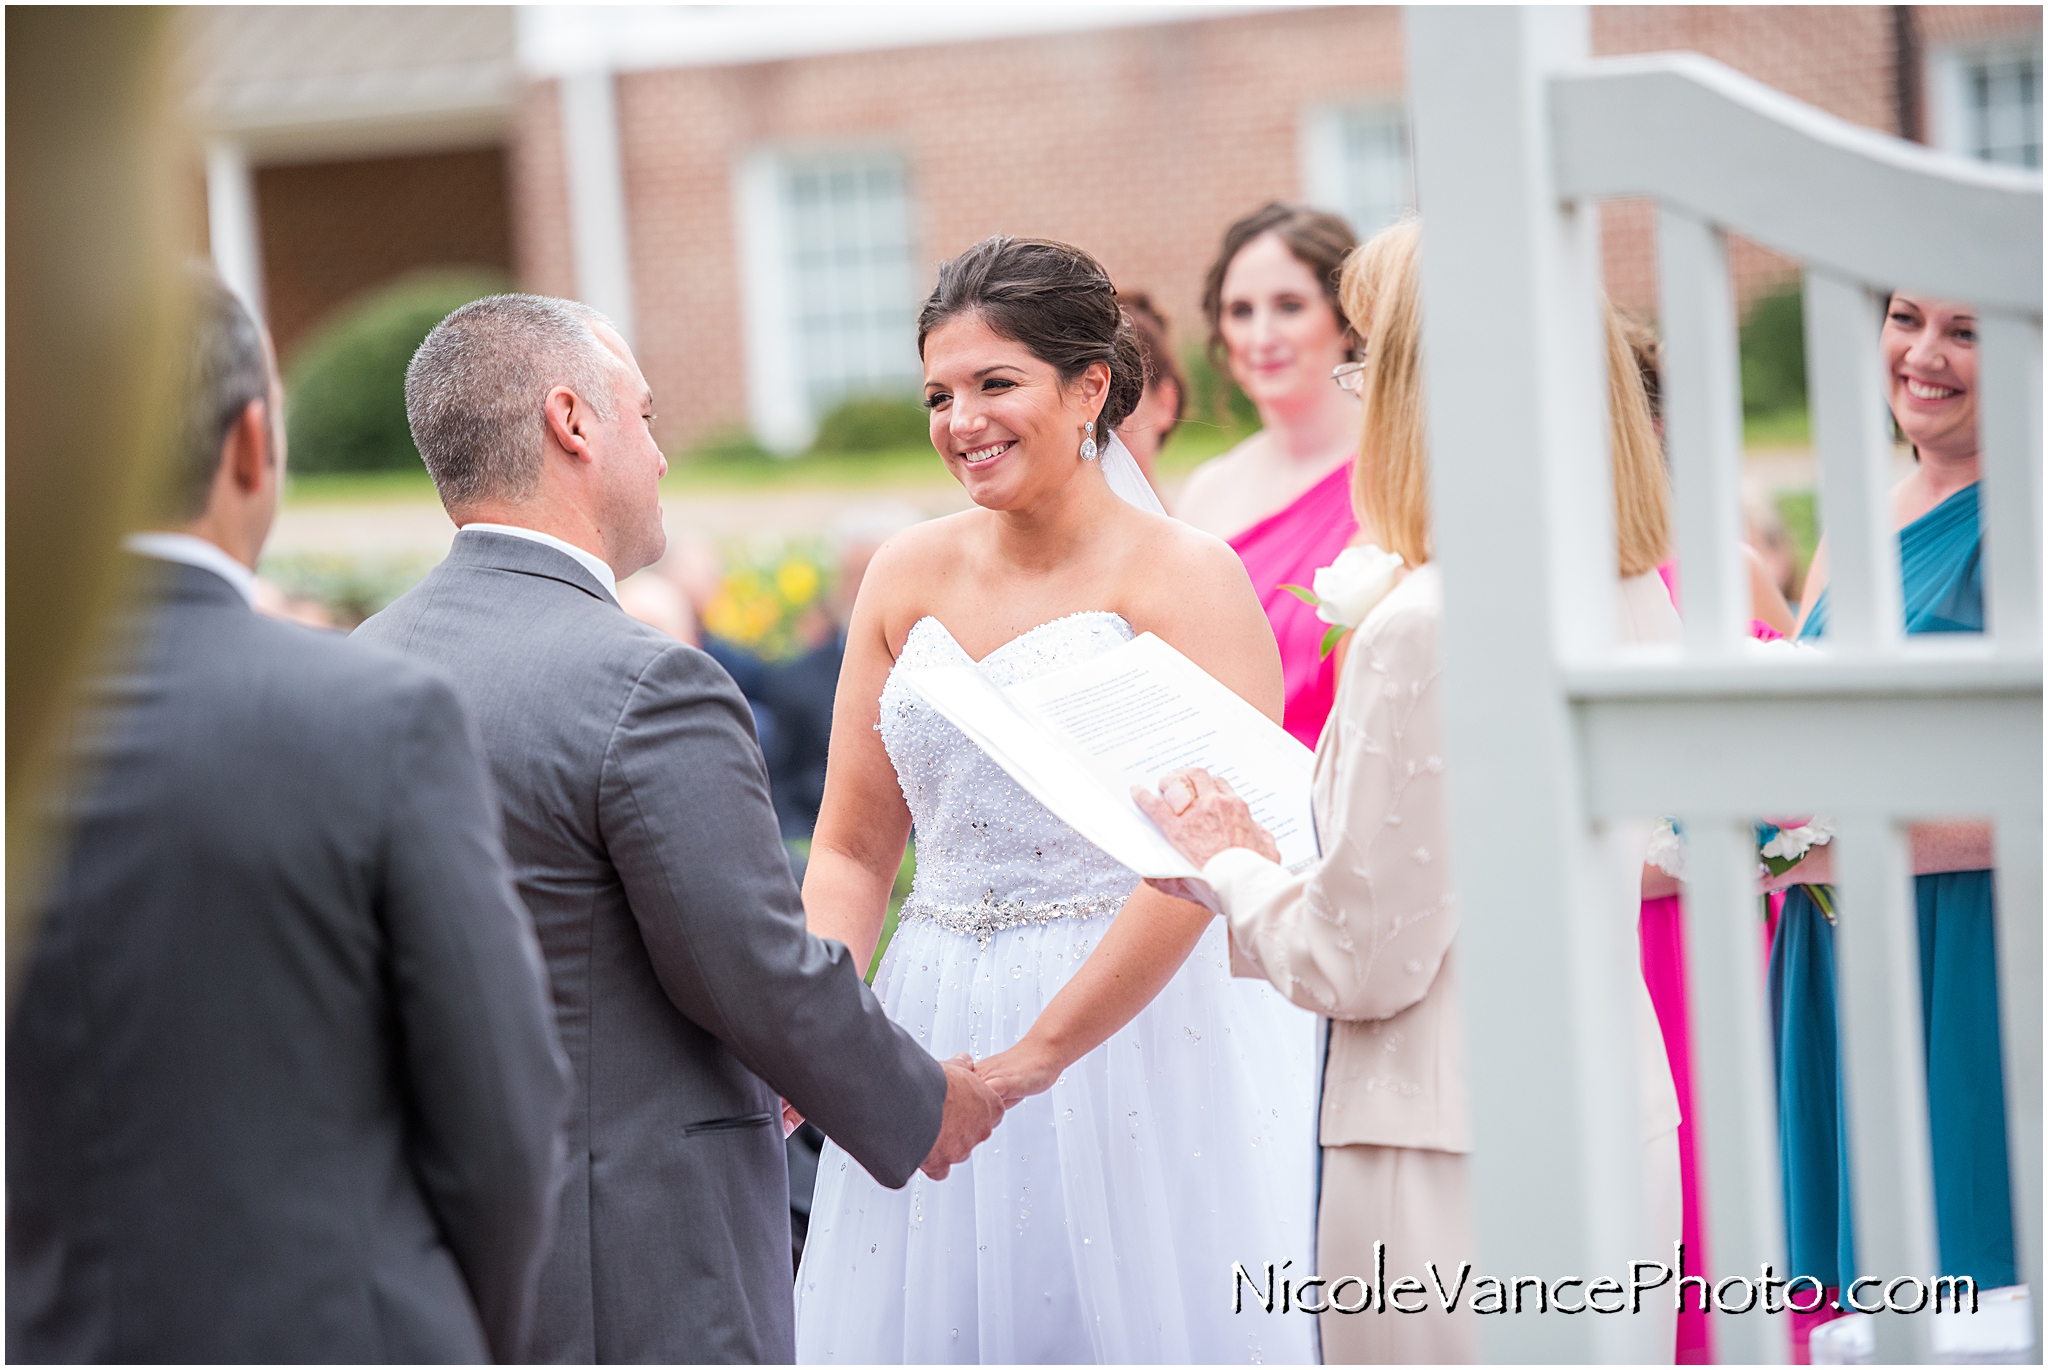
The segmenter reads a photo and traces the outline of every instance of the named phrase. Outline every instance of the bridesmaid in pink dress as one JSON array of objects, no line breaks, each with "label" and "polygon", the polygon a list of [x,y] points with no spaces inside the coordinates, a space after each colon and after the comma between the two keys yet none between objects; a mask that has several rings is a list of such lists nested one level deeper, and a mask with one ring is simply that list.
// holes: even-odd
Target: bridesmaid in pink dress
[{"label": "bridesmaid in pink dress", "polygon": [[1324,630],[1313,609],[1279,587],[1285,584],[1307,585],[1358,533],[1349,490],[1360,412],[1356,398],[1332,380],[1332,370],[1350,361],[1355,339],[1337,297],[1337,272],[1357,241],[1346,223],[1334,215],[1275,202],[1231,225],[1206,281],[1204,297],[1212,358],[1222,354],[1231,375],[1260,412],[1262,430],[1191,473],[1173,511],[1183,520],[1227,540],[1241,557],[1280,645],[1285,687],[1284,727],[1307,746],[1315,747],[1334,698],[1337,660],[1319,655]]},{"label": "bridesmaid in pink dress", "polygon": [[[1679,880],[1670,872],[1648,867],[1645,872],[1639,927],[1641,968],[1660,1026],[1681,1110],[1679,1141],[1684,1240],[1689,1274],[1709,1274],[1708,1253],[1702,1230],[1703,1203],[1696,1158],[1697,1125],[1692,1088],[1682,894]],[[1663,438],[1659,344],[1649,328],[1632,320],[1618,319],[1615,326],[1631,351],[1641,379],[1646,412],[1660,449]],[[1754,549],[1745,545],[1752,595],[1751,635],[1764,641],[1788,635],[1793,615]],[[1678,1318],[1675,1360],[1677,1364],[1706,1364],[1714,1362],[1708,1315],[1690,1299]],[[1655,568],[1675,609],[1682,609],[1677,563],[1673,557]],[[1768,960],[1771,928],[1765,924],[1762,958]],[[1616,394],[1610,403],[1618,413],[1631,402]],[[1784,895],[1769,896],[1772,918]],[[1624,369],[1614,364],[1609,376],[1619,376]]]}]

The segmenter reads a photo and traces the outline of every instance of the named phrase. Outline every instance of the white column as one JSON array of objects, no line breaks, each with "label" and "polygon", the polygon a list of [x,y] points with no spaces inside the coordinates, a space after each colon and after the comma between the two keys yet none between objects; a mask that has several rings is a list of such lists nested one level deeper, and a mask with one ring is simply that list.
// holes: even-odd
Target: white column
[{"label": "white column", "polygon": [[808,446],[815,435],[815,422],[805,393],[787,269],[787,251],[779,161],[772,151],[762,149],[748,156],[736,169],[733,185],[736,239],[738,243],[749,424],[757,441],[778,454],[792,455]]},{"label": "white column", "polygon": [[560,103],[573,258],[577,298],[610,318],[629,345],[634,341],[635,317],[627,211],[623,181],[614,76],[610,69],[598,68],[564,76],[560,83]]},{"label": "white column", "polygon": [[[1418,194],[1425,211],[1420,262],[1436,563],[1442,565],[1445,756],[1460,925],[1458,955],[1467,1023],[1474,1141],[1471,1201],[1478,1270],[1502,1276],[1550,1272],[1628,1280],[1630,1260],[1669,1261],[1670,1241],[1643,1222],[1643,1125],[1635,1090],[1636,856],[1610,884],[1603,835],[1588,821],[1561,672],[1565,661],[1599,660],[1614,641],[1615,563],[1595,211],[1561,206],[1550,152],[1549,77],[1587,59],[1591,25],[1586,9],[1409,7],[1404,11]],[[1647,1361],[1661,1352],[1628,1316],[1482,1318],[1486,1359],[1548,1362]]]},{"label": "white column", "polygon": [[260,321],[265,315],[260,230],[256,209],[252,169],[244,149],[237,143],[217,139],[206,146],[206,167],[209,237],[212,260],[223,280]]}]

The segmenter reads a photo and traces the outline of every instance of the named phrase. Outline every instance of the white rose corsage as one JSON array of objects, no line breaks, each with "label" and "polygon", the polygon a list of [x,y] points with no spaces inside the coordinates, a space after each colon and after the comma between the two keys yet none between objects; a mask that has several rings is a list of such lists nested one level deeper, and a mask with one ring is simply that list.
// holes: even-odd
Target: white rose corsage
[{"label": "white rose corsage", "polygon": [[1652,832],[1645,861],[1675,878],[1684,879],[1686,864],[1686,844],[1675,820],[1668,816],[1660,819]]},{"label": "white rose corsage", "polygon": [[1332,564],[1314,572],[1312,589],[1286,583],[1279,587],[1315,607],[1318,619],[1330,625],[1321,642],[1321,657],[1327,657],[1344,634],[1356,628],[1379,602],[1393,589],[1403,564],[1403,558],[1370,544],[1346,547]]}]

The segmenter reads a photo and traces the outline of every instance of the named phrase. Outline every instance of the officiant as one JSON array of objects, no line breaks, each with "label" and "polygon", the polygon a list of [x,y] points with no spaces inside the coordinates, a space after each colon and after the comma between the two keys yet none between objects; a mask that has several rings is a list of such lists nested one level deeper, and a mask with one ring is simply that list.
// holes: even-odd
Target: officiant
[{"label": "officiant", "polygon": [[[1468,1166],[1472,1137],[1459,976],[1459,915],[1451,884],[1440,706],[1442,583],[1430,544],[1419,342],[1418,222],[1406,220],[1354,251],[1343,268],[1343,306],[1366,335],[1361,443],[1351,494],[1359,524],[1386,545],[1350,548],[1318,586],[1357,630],[1318,749],[1313,801],[1323,856],[1298,874],[1279,864],[1280,849],[1227,782],[1197,768],[1169,774],[1158,793],[1133,796],[1214,890],[1231,929],[1233,949],[1296,1004],[1332,1019],[1320,1122],[1319,1273],[1333,1278],[1372,1270],[1376,1240],[1404,1273],[1433,1260],[1448,1271],[1473,1257]],[[1642,388],[1626,347],[1609,346],[1619,562],[1618,611],[1629,636],[1678,627],[1655,567],[1667,542],[1663,469]],[[1326,1363],[1470,1363],[1480,1355],[1470,1298],[1453,1314],[1432,1305],[1418,1316],[1320,1318]],[[1668,1235],[1650,1249],[1669,1250],[1680,1229],[1676,1096],[1646,990],[1638,995],[1647,1231]],[[1640,1316],[1664,1319],[1653,1344],[1673,1347],[1676,1319],[1670,1303],[1651,1299]]]}]

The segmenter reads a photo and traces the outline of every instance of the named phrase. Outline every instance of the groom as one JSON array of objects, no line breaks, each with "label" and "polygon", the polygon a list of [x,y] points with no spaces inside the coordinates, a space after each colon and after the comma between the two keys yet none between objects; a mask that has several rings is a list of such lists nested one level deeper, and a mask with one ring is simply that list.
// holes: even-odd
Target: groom
[{"label": "groom", "polygon": [[791,1361],[795,1356],[781,1095],[884,1184],[899,1188],[919,1166],[938,1179],[992,1131],[1003,1106],[962,1062],[940,1063],[886,1017],[843,944],[810,936],[782,845],[746,700],[711,658],[629,618],[617,605],[615,579],[654,562],[665,549],[657,484],[667,465],[652,436],[652,398],[627,345],[599,314],[569,301],[511,294],[473,302],[445,318],[415,354],[405,382],[409,426],[458,533],[447,561],[358,633],[443,666],[477,720],[503,809],[506,846],[547,958],[561,1038],[578,1078],[556,1241],[542,1272],[531,1354],[540,1361]]}]

